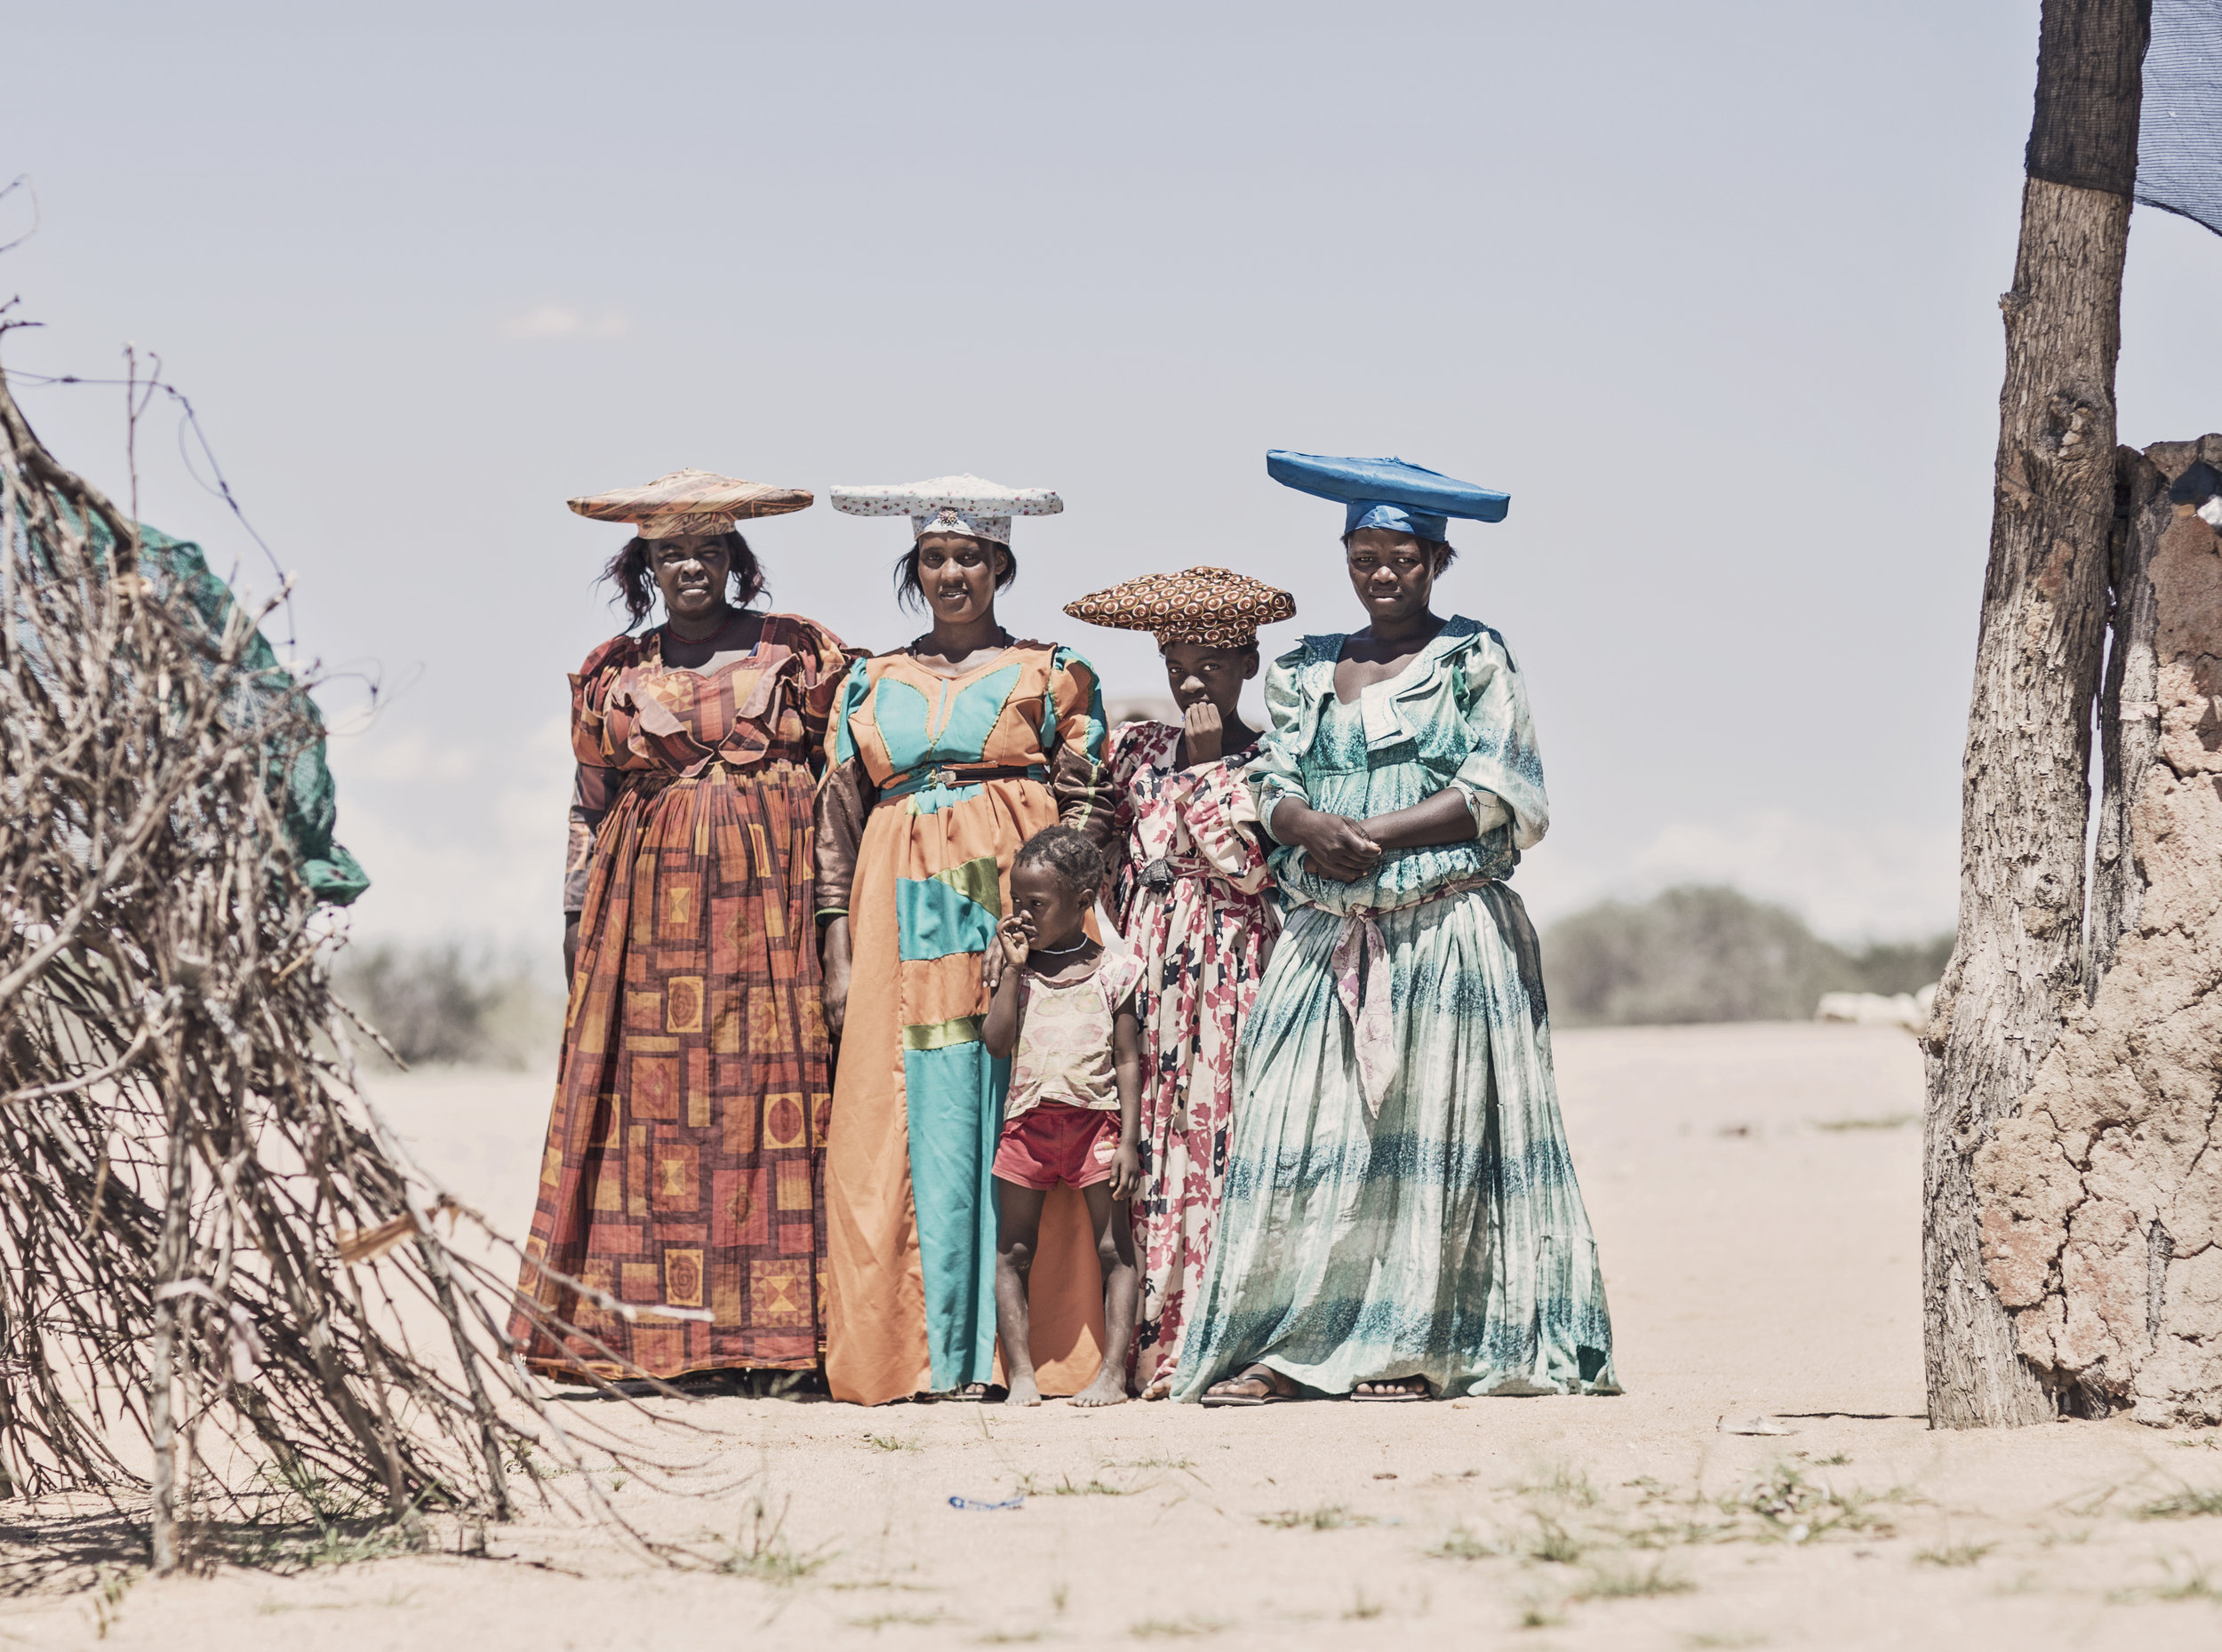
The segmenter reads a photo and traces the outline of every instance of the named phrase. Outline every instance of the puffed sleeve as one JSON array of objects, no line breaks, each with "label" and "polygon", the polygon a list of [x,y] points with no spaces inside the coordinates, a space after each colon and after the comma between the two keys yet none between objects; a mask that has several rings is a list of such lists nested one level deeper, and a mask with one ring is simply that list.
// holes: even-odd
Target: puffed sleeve
[{"label": "puffed sleeve", "polygon": [[[1054,746],[1049,750],[1050,788],[1059,805],[1059,823],[1088,834],[1109,855],[1114,846],[1114,804],[1105,764],[1107,730],[1099,678],[1091,664],[1072,650],[1059,645],[1052,652],[1048,709],[1054,722]],[[1044,730],[1044,746],[1048,746],[1051,730]]]},{"label": "puffed sleeve", "polygon": [[1190,837],[1202,857],[1235,887],[1245,894],[1259,894],[1271,881],[1265,853],[1255,837],[1244,827],[1256,820],[1241,770],[1223,761],[1193,766],[1185,772],[1188,786],[1184,805],[1184,818]]},{"label": "puffed sleeve", "polygon": [[571,690],[571,741],[576,765],[572,798],[570,806],[567,850],[561,902],[566,915],[583,910],[596,834],[622,784],[618,770],[609,763],[603,746],[607,685],[603,671],[616,648],[630,639],[618,637],[596,649],[569,679]]},{"label": "puffed sleeve", "polygon": [[819,922],[848,914],[864,826],[876,800],[876,787],[859,754],[849,719],[860,710],[870,687],[867,660],[856,658],[842,678],[826,736],[822,771],[816,797],[816,911]]},{"label": "puffed sleeve", "polygon": [[1299,680],[1307,650],[1301,645],[1275,659],[1267,672],[1262,691],[1271,726],[1259,738],[1258,754],[1246,768],[1245,778],[1255,797],[1256,816],[1262,828],[1271,836],[1271,818],[1275,806],[1291,797],[1308,803],[1308,793],[1301,769],[1300,729],[1306,706]]},{"label": "puffed sleeve", "polygon": [[863,657],[861,651],[847,649],[839,637],[820,624],[805,621],[805,635],[797,642],[795,672],[796,709],[803,722],[805,739],[812,750],[811,769],[822,776],[828,765],[828,740],[835,708],[843,698],[852,663]]},{"label": "puffed sleeve", "polygon": [[1459,663],[1457,690],[1459,710],[1471,741],[1470,752],[1450,782],[1466,794],[1480,834],[1510,820],[1513,847],[1524,851],[1543,839],[1550,822],[1539,753],[1522,674],[1500,635],[1485,626]]},{"label": "puffed sleeve", "polygon": [[1130,785],[1136,769],[1142,731],[1150,726],[1146,722],[1130,722],[1113,731],[1108,738],[1105,783],[1112,801],[1111,838],[1106,852],[1106,898],[1123,923],[1125,920],[1130,895],[1125,884],[1132,857],[1130,850],[1135,823]]}]

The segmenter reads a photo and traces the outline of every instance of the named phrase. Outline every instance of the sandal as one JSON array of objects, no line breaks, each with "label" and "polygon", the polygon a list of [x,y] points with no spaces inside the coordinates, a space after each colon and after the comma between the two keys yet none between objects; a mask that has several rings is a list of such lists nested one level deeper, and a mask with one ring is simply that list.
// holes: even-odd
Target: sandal
[{"label": "sandal", "polygon": [[[1285,1391],[1279,1385],[1290,1379],[1263,1364],[1252,1363],[1235,1376],[1211,1385],[1200,1401],[1204,1407],[1258,1407],[1295,1399],[1294,1392]],[[1249,1385],[1260,1391],[1253,1395],[1232,1392],[1239,1385]]]}]

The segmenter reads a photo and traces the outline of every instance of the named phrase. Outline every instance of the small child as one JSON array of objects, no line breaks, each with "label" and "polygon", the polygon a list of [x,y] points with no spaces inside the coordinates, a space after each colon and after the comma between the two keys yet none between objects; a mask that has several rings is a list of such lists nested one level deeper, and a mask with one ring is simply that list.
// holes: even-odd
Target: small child
[{"label": "small child", "polygon": [[1035,1406],[1041,1402],[1029,1340],[1028,1285],[1045,1193],[1061,1185],[1077,1187],[1086,1201],[1104,1280],[1105,1357],[1099,1372],[1072,1402],[1091,1408],[1123,1402],[1139,1288],[1129,1204],[1139,1185],[1139,1036],[1132,997],[1142,967],[1130,953],[1107,953],[1083,927],[1106,877],[1102,854],[1081,832],[1053,826],[1029,838],[1017,851],[1009,881],[1012,912],[1003,922],[987,966],[992,998],[981,1036],[990,1056],[1012,1061],[1003,1130],[994,1164],[1000,1217],[995,1289],[1009,1405]]}]

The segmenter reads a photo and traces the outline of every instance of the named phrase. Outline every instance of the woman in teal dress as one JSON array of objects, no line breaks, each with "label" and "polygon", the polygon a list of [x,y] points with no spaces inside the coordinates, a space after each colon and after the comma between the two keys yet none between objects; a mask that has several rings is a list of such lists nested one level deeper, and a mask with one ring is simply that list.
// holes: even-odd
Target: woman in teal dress
[{"label": "woman in teal dress", "polygon": [[1273,725],[1250,774],[1288,915],[1238,1051],[1235,1127],[1216,1245],[1173,1387],[1177,1398],[1243,1406],[1306,1395],[1366,1399],[1619,1392],[1599,1264],[1557,1110],[1538,941],[1507,877],[1548,826],[1541,770],[1521,674],[1499,634],[1471,619],[1432,613],[1432,586],[1451,557],[1445,515],[1500,519],[1505,498],[1394,460],[1337,460],[1275,453],[1268,463],[1277,480],[1346,502],[1348,572],[1372,624],[1355,634],[1311,636],[1273,664],[1264,690]]}]

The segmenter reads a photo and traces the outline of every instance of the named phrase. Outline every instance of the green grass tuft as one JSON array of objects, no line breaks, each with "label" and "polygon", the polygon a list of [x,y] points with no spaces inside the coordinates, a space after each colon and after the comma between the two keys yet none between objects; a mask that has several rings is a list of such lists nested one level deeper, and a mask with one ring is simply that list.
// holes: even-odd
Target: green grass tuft
[{"label": "green grass tuft", "polygon": [[1971,1567],[1977,1564],[1997,1545],[1991,1544],[1963,1543],[1918,1551],[1913,1557],[1915,1563],[1946,1568]]},{"label": "green grass tuft", "polygon": [[1664,1562],[1656,1562],[1645,1569],[1594,1567],[1575,1592],[1575,1598],[1585,1600],[1645,1598],[1690,1592],[1698,1586],[1689,1577],[1665,1570]]},{"label": "green grass tuft", "polygon": [[1505,1551],[1472,1531],[1461,1522],[1453,1526],[1442,1541],[1424,1552],[1431,1558],[1471,1561],[1500,1556]]},{"label": "green grass tuft", "polygon": [[1138,1639],[1170,1639],[1203,1637],[1219,1633],[1231,1626],[1227,1621],[1192,1616],[1178,1619],[1145,1619],[1130,1625],[1130,1634]]},{"label": "green grass tuft", "polygon": [[1323,1505],[1307,1511],[1283,1511],[1257,1517],[1260,1524],[1280,1529],[1307,1529],[1323,1531],[1376,1524],[1372,1517],[1355,1512],[1347,1505],[1338,1504]]},{"label": "green grass tuft", "polygon": [[2197,1518],[2222,1514],[2222,1488],[2196,1488],[2186,1487],[2173,1494],[2142,1505],[2134,1512],[2135,1518],[2146,1520]]}]

